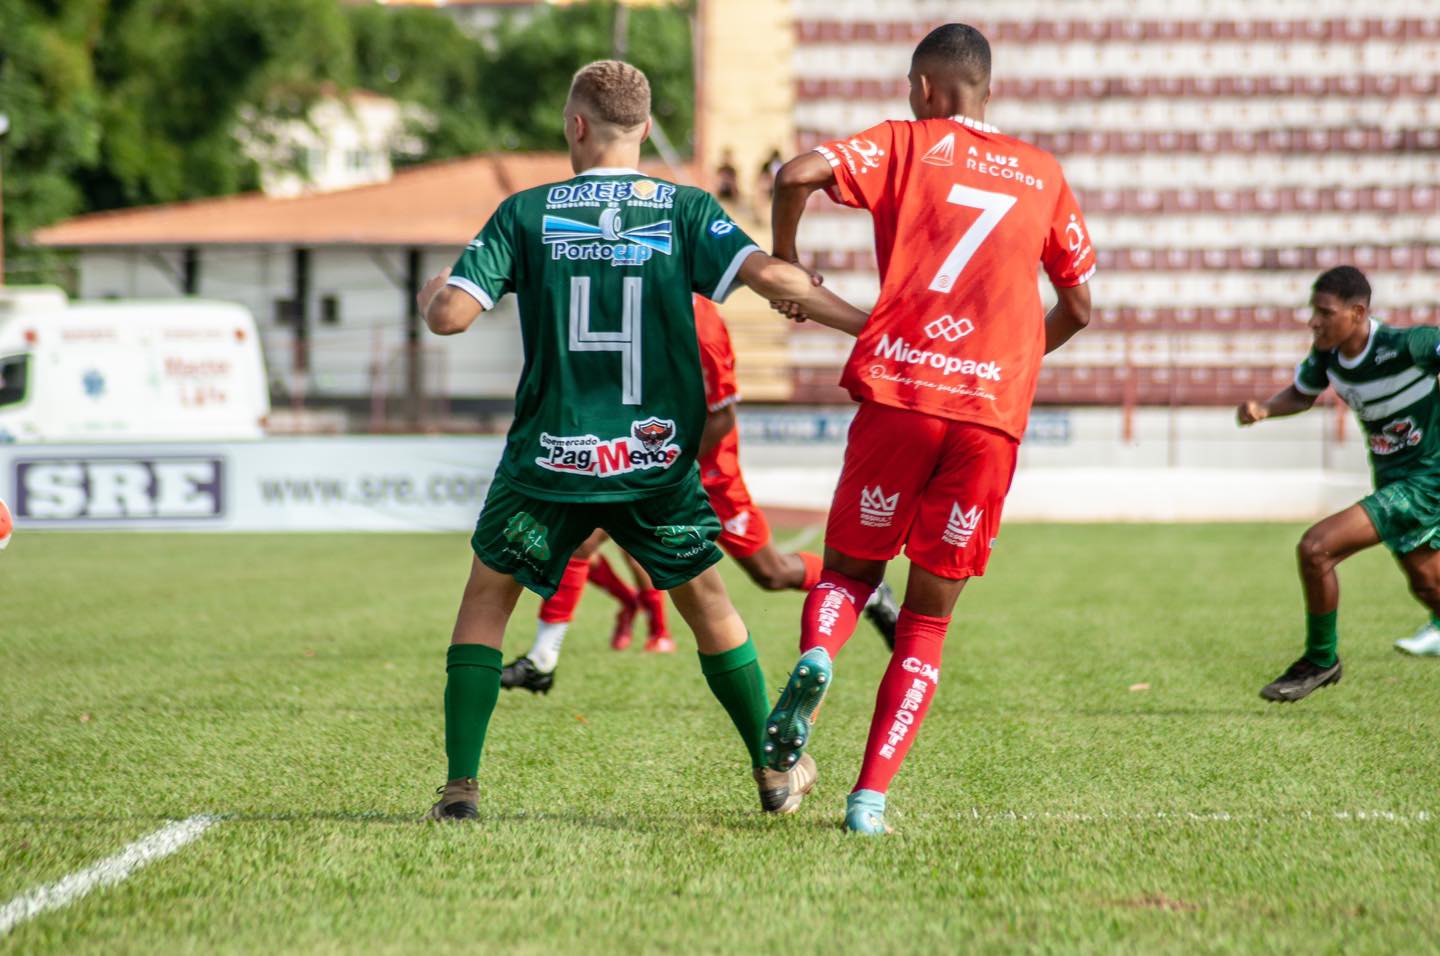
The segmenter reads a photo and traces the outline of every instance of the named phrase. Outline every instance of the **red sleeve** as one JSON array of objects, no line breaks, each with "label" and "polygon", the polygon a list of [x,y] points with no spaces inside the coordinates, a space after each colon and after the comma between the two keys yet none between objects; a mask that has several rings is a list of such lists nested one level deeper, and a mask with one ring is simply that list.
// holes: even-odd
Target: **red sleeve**
[{"label": "red sleeve", "polygon": [[1054,286],[1061,288],[1078,286],[1089,280],[1096,270],[1096,254],[1078,204],[1068,184],[1062,177],[1060,181],[1060,193],[1042,253],[1042,261],[1046,272]]},{"label": "red sleeve", "polygon": [[735,372],[735,359],[728,331],[717,308],[710,300],[696,295],[694,299],[697,336],[705,385],[707,411],[715,412],[739,400],[738,388]]},{"label": "red sleeve", "polygon": [[836,179],[835,185],[827,189],[827,194],[838,203],[856,208],[875,209],[884,197],[887,185],[891,178],[888,174],[889,167],[894,160],[895,124],[887,122],[871,128],[851,138],[829,141],[815,148],[830,164]]}]

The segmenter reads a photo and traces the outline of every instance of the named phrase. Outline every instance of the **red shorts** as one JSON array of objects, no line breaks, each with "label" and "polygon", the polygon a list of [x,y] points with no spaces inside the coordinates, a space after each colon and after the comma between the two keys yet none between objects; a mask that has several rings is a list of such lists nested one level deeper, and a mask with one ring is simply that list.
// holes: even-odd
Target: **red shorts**
[{"label": "red shorts", "polygon": [[979,425],[940,418],[867,401],[862,404],[849,430],[843,469],[828,518],[825,544],[853,558],[888,561],[899,553],[902,543],[911,562],[943,578],[960,579],[983,574],[999,528],[1003,504],[1013,479],[1019,443],[1004,433]]},{"label": "red shorts", "polygon": [[721,522],[723,530],[717,541],[718,545],[733,558],[740,559],[752,556],[770,542],[771,532],[763,512],[756,507],[742,478],[738,475],[704,486],[712,507]]}]

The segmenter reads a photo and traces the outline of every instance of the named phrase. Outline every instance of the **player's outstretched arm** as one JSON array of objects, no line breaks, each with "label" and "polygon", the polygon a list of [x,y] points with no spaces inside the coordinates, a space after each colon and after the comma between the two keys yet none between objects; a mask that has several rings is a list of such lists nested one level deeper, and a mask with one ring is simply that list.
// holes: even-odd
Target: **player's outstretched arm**
[{"label": "player's outstretched arm", "polygon": [[1046,355],[1058,349],[1089,324],[1091,313],[1091,298],[1088,282],[1072,287],[1056,287],[1057,301],[1045,318]]},{"label": "player's outstretched arm", "polygon": [[810,274],[792,263],[757,251],[748,256],[739,269],[738,279],[758,294],[772,302],[791,302],[811,320],[851,335],[858,335],[868,319],[868,314],[854,307],[825,288],[814,283]]},{"label": "player's outstretched arm", "polygon": [[797,243],[798,227],[810,196],[816,191],[834,185],[836,181],[833,170],[826,158],[815,152],[807,152],[792,159],[781,167],[776,177],[772,202],[772,246],[775,256],[793,263],[799,263]]},{"label": "player's outstretched arm", "polygon": [[447,269],[430,278],[417,295],[417,303],[428,328],[436,335],[451,335],[464,332],[484,310],[484,306],[472,296],[461,289],[447,284],[451,271]]},{"label": "player's outstretched arm", "polygon": [[1237,423],[1242,426],[1252,425],[1267,418],[1294,415],[1312,408],[1319,395],[1307,395],[1292,385],[1263,402],[1252,400],[1241,403],[1237,408]]}]

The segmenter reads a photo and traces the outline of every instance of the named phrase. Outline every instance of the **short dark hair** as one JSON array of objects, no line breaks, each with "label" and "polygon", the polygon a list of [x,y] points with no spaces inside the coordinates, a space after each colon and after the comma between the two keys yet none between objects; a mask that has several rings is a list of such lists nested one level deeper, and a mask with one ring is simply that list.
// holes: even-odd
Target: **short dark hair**
[{"label": "short dark hair", "polygon": [[973,86],[987,86],[991,75],[991,52],[989,43],[981,32],[973,26],[961,23],[950,23],[937,27],[925,36],[916,48],[911,61],[918,65],[931,64],[950,70],[962,81]]},{"label": "short dark hair", "polygon": [[1371,297],[1371,287],[1363,273],[1353,266],[1345,265],[1332,268],[1319,275],[1312,287],[1312,293],[1331,294],[1346,302],[1363,301],[1368,307]]},{"label": "short dark hair", "polygon": [[646,75],[633,65],[617,60],[603,60],[590,63],[574,75],[569,96],[575,105],[586,108],[592,119],[627,129],[642,125],[649,116],[651,107],[651,90]]}]

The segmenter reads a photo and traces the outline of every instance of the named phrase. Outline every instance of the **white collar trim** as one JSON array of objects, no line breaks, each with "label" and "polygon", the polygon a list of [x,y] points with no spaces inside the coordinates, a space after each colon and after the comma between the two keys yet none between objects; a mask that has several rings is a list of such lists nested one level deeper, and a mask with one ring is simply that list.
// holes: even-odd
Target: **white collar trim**
[{"label": "white collar trim", "polygon": [[586,176],[607,176],[630,175],[642,175],[638,170],[620,167],[595,167],[576,174],[577,177]]},{"label": "white collar trim", "polygon": [[1375,335],[1379,322],[1373,318],[1370,321],[1370,329],[1365,348],[1359,355],[1352,359],[1345,356],[1338,348],[1335,350],[1338,363],[1344,368],[1353,369],[1357,367],[1363,362],[1370,352],[1375,339]]},{"label": "white collar trim", "polygon": [[950,117],[951,120],[969,128],[982,132],[996,134],[1001,133],[998,128],[988,123],[958,114]]}]

